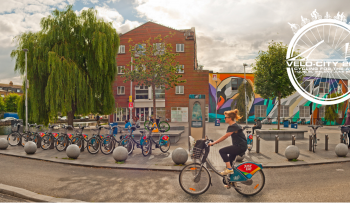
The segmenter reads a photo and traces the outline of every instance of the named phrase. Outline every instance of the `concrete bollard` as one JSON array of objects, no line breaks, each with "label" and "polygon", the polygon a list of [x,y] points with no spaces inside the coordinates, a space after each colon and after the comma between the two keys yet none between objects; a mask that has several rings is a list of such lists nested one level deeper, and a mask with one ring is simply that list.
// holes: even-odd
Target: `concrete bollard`
[{"label": "concrete bollard", "polygon": [[297,159],[299,156],[300,152],[297,146],[293,145],[291,145],[287,147],[285,151],[285,157],[289,160]]},{"label": "concrete bollard", "polygon": [[335,152],[338,157],[345,157],[348,153],[348,146],[346,144],[340,143],[335,147]]},{"label": "concrete bollard", "polygon": [[296,139],[295,135],[292,135],[292,145],[295,145],[295,141]]},{"label": "concrete bollard", "polygon": [[312,135],[309,135],[309,151],[312,151]]},{"label": "concrete bollard", "polygon": [[78,158],[80,154],[80,150],[78,146],[76,144],[72,144],[68,146],[66,150],[66,155],[70,158],[76,159]]},{"label": "concrete bollard", "polygon": [[8,145],[8,141],[4,138],[1,138],[0,141],[0,149],[3,150],[7,149],[9,144]]},{"label": "concrete bollard", "polygon": [[36,143],[32,141],[28,141],[25,145],[24,147],[24,151],[28,154],[34,154],[36,152],[37,148],[37,147]]},{"label": "concrete bollard", "polygon": [[278,143],[279,139],[278,135],[275,135],[275,153],[278,153]]},{"label": "concrete bollard", "polygon": [[115,161],[119,162],[123,161],[127,161],[126,160],[128,157],[128,153],[127,149],[122,146],[119,146],[115,148],[112,155],[115,160]]},{"label": "concrete bollard", "polygon": [[326,133],[325,138],[325,150],[328,151],[328,143],[329,137]]},{"label": "concrete bollard", "polygon": [[174,163],[179,165],[180,164],[185,164],[188,158],[188,154],[186,150],[182,148],[176,148],[172,153],[172,159]]},{"label": "concrete bollard", "polygon": [[260,153],[260,137],[261,136],[257,135],[256,149],[256,153]]}]

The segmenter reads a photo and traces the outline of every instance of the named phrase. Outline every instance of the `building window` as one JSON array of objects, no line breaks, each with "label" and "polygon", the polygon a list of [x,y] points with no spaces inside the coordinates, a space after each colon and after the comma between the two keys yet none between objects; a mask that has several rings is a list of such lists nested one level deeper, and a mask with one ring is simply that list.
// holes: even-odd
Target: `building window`
[{"label": "building window", "polygon": [[176,44],[176,52],[184,52],[184,44]]},{"label": "building window", "polygon": [[238,90],[238,79],[236,78],[232,78],[231,81],[231,86],[232,90]]},{"label": "building window", "polygon": [[135,47],[135,56],[137,57],[141,55],[142,53],[143,55],[146,50],[146,44],[136,44]]},{"label": "building window", "polygon": [[20,89],[17,89],[17,93],[20,93]]},{"label": "building window", "polygon": [[162,86],[155,87],[155,93],[156,99],[165,99],[165,86],[162,85]]},{"label": "building window", "polygon": [[120,74],[125,74],[125,70],[124,72],[125,66],[117,66],[117,73]]},{"label": "building window", "polygon": [[325,116],[325,106],[321,106],[319,109],[319,118],[324,118]]},{"label": "building window", "polygon": [[119,48],[118,54],[124,54],[125,52],[125,45],[120,45]]},{"label": "building window", "polygon": [[149,99],[148,93],[149,91],[148,92],[148,87],[146,86],[135,86],[135,93],[136,99]]},{"label": "building window", "polygon": [[337,93],[340,94],[342,93],[342,84],[338,84]]},{"label": "building window", "polygon": [[188,122],[188,107],[172,107],[171,110],[171,122]]},{"label": "building window", "polygon": [[308,106],[299,106],[299,117],[302,118],[306,118],[310,117],[310,107]]},{"label": "building window", "polygon": [[117,94],[120,95],[124,95],[125,93],[125,87],[124,86],[121,86],[117,87]]},{"label": "building window", "polygon": [[117,108],[116,113],[116,121],[126,121],[124,120],[128,119],[128,113],[127,108]]},{"label": "building window", "polygon": [[329,92],[329,83],[324,82],[320,82],[319,87],[319,94],[324,94]]},{"label": "building window", "polygon": [[184,73],[184,65],[178,65],[177,68],[177,73]]},{"label": "building window", "polygon": [[255,118],[264,117],[262,118],[266,117],[266,112],[267,106],[263,105],[256,105],[254,106],[255,110],[254,109],[255,113],[254,111],[255,115]]},{"label": "building window", "polygon": [[184,86],[176,86],[176,92],[174,93],[179,94],[184,94]]},{"label": "building window", "polygon": [[0,91],[1,90],[4,88],[0,87]]},{"label": "building window", "polygon": [[166,117],[165,116],[166,111],[164,107],[157,107],[156,110],[156,114],[157,118],[161,117],[161,121],[164,121]]},{"label": "building window", "polygon": [[164,43],[154,43],[153,45],[155,50],[156,50],[154,53],[154,55],[163,55],[165,52],[165,47]]},{"label": "building window", "polygon": [[[280,117],[289,118],[289,106],[287,105],[281,105],[280,110]],[[277,107],[278,109],[278,106]]]},{"label": "building window", "polygon": [[310,93],[311,91],[310,92],[311,88],[311,84],[310,86],[311,82],[309,81],[304,81],[302,84],[303,89],[307,92]]}]

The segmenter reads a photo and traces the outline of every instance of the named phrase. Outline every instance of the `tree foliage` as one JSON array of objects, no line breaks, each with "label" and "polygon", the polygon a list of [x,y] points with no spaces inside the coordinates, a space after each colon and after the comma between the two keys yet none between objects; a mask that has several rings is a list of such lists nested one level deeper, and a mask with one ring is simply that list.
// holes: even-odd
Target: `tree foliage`
[{"label": "tree foliage", "polygon": [[[325,120],[330,122],[335,121],[339,118],[338,111],[338,110],[343,108],[344,107],[344,103],[338,103],[340,104],[328,105],[325,108],[325,116],[324,118]],[[340,96],[343,94],[337,93],[336,92],[331,94],[330,94],[326,97],[331,98],[335,98]]]},{"label": "tree foliage", "polygon": [[19,99],[20,101],[20,96],[14,93],[11,93],[7,95],[4,99],[6,110],[8,112],[16,112],[17,114],[18,105]]},{"label": "tree foliage", "polygon": [[50,117],[56,117],[58,112],[64,114],[68,114],[68,123],[73,125],[73,118],[74,114],[83,114],[94,113],[109,114],[113,112],[115,104],[112,87],[116,71],[116,62],[115,57],[117,53],[119,45],[119,37],[112,24],[96,18],[97,11],[93,9],[83,10],[79,16],[74,12],[70,4],[64,11],[54,10],[50,16],[41,19],[41,31],[35,33],[29,32],[16,36],[15,40],[18,44],[16,49],[12,51],[11,56],[16,59],[15,71],[19,71],[23,75],[25,71],[25,55],[22,49],[28,48],[28,70],[29,90],[31,105],[30,117],[37,123],[48,123]]},{"label": "tree foliage", "polygon": [[6,110],[6,106],[3,98],[1,96],[0,99],[0,114],[4,113]]},{"label": "tree foliage", "polygon": [[154,121],[156,118],[156,87],[165,86],[163,87],[167,90],[176,86],[177,84],[186,82],[186,80],[178,80],[183,76],[177,73],[180,64],[176,61],[176,57],[178,54],[174,53],[171,43],[167,43],[167,39],[175,34],[171,33],[163,38],[159,35],[152,40],[150,38],[147,40],[140,43],[135,44],[132,39],[129,40],[131,56],[134,56],[132,61],[129,64],[129,66],[133,66],[133,70],[125,68],[125,74],[121,76],[125,78],[124,82],[131,81],[135,82],[139,85],[143,85],[152,88],[153,98],[153,111]]},{"label": "tree foliage", "polygon": [[[247,104],[254,96],[253,88],[249,82],[246,83],[246,88],[245,87],[244,83],[241,84],[238,89],[238,94],[236,98],[234,99],[233,100],[231,104],[231,109],[238,109],[242,117],[240,120],[241,122],[245,122],[246,118],[246,111],[248,107],[245,103],[245,92],[246,94],[247,100]],[[244,90],[246,89],[246,91]]]},{"label": "tree foliage", "polygon": [[[271,99],[277,97],[278,101],[278,118],[277,116],[278,129],[280,129],[280,111],[281,99],[293,94],[295,90],[289,79],[287,71],[287,67],[288,67],[286,58],[287,52],[288,47],[281,42],[274,42],[272,41],[269,45],[267,51],[259,51],[259,54],[256,59],[256,63],[253,67],[253,73],[255,74],[254,81],[255,89],[255,93],[260,94],[262,98],[266,99],[270,98]],[[301,82],[303,78],[303,73],[299,72],[295,72],[295,77],[299,79],[298,83]],[[294,51],[293,55],[295,56],[298,54]],[[294,65],[289,67],[294,68]]]}]

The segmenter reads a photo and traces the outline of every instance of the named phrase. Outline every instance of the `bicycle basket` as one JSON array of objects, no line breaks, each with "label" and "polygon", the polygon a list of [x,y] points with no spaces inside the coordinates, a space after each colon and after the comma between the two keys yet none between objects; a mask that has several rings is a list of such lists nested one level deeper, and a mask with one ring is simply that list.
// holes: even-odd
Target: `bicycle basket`
[{"label": "bicycle basket", "polygon": [[13,126],[11,126],[11,131],[13,132],[17,132],[19,126],[15,125]]},{"label": "bicycle basket", "polygon": [[193,160],[199,159],[197,160],[202,160],[202,159],[204,155],[205,149],[201,149],[201,148],[194,147],[193,149],[193,153],[191,157]]},{"label": "bicycle basket", "polygon": [[77,128],[79,129],[74,129],[75,134],[78,135],[82,134],[83,129]]}]

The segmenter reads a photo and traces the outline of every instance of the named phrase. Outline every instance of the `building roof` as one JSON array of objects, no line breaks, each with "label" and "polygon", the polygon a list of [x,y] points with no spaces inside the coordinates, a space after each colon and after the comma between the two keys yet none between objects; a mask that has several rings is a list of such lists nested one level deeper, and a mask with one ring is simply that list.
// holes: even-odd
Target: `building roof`
[{"label": "building roof", "polygon": [[18,88],[22,88],[22,85],[13,85],[12,81],[8,84],[0,83],[0,87],[7,87]]}]

